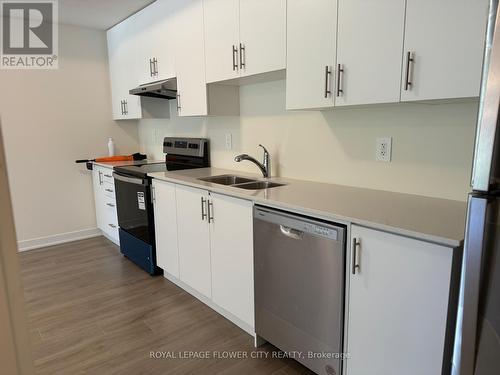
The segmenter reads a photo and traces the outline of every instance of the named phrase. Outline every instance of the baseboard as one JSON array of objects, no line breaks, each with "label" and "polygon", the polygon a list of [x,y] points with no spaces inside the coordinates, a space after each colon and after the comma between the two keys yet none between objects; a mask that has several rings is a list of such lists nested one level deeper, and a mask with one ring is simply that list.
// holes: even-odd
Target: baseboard
[{"label": "baseboard", "polygon": [[20,252],[32,250],[55,245],[61,244],[78,240],[90,238],[95,237],[102,235],[102,231],[97,228],[87,229],[78,231],[70,232],[32,239],[20,241],[18,241],[18,251]]}]

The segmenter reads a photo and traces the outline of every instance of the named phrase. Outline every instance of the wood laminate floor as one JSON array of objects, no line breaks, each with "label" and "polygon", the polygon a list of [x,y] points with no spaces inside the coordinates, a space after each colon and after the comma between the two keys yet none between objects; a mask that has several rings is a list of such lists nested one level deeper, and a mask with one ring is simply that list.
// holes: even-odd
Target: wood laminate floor
[{"label": "wood laminate floor", "polygon": [[[28,319],[37,374],[124,374],[128,375],[143,374],[311,374],[307,369],[291,359],[273,358],[273,353],[280,353],[269,344],[257,349],[253,348],[253,338],[211,309],[161,276],[152,277],[121,256],[117,247],[103,237],[98,237],[20,254],[21,269],[28,312]],[[210,358],[167,358],[202,351],[208,351]],[[227,352],[239,354],[248,358],[238,359],[214,358],[214,351],[224,357]],[[155,359],[150,357],[150,352],[165,352],[166,358]],[[251,358],[261,354],[261,359]]]}]

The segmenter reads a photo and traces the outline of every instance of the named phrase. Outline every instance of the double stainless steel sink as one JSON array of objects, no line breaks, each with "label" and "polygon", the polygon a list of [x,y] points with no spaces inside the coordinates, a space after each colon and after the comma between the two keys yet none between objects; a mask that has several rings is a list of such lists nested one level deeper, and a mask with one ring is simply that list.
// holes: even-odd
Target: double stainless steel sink
[{"label": "double stainless steel sink", "polygon": [[256,190],[267,189],[275,187],[284,186],[285,184],[268,181],[262,181],[234,175],[220,175],[218,176],[214,176],[202,178],[198,178],[198,180],[228,186],[249,190]]}]

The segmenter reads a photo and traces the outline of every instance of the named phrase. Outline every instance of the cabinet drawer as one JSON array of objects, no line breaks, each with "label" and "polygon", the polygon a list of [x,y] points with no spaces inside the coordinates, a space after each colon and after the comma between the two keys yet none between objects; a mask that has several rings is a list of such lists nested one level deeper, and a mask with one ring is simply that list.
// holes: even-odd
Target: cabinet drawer
[{"label": "cabinet drawer", "polygon": [[113,211],[116,216],[117,209],[116,206],[116,202],[115,198],[111,198],[107,196],[105,196],[103,201],[104,207],[106,211],[111,210]]},{"label": "cabinet drawer", "polygon": [[114,184],[106,182],[103,185],[104,191],[104,195],[109,198],[115,199],[115,188]]},{"label": "cabinet drawer", "polygon": [[106,204],[106,208],[104,212],[104,217],[102,230],[109,236],[118,241],[119,236],[118,231],[118,221],[117,216],[116,207],[114,207],[115,203],[113,200],[107,199]]},{"label": "cabinet drawer", "polygon": [[106,169],[105,168],[102,172],[102,178],[104,183],[108,183],[113,185],[114,187],[114,179],[112,174],[112,170]]}]

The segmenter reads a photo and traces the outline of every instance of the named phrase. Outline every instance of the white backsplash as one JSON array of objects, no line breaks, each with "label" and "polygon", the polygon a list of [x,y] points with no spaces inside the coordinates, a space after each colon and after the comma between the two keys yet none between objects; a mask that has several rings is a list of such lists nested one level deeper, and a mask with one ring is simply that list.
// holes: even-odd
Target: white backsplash
[{"label": "white backsplash", "polygon": [[[270,150],[272,158],[273,175],[338,184],[401,192],[459,200],[466,200],[469,184],[478,104],[477,100],[459,103],[424,104],[420,103],[382,105],[319,111],[285,111],[285,84],[283,80],[244,86],[240,87],[240,117],[180,118],[176,116],[175,101],[170,101],[172,118],[159,120],[142,120],[138,123],[141,151],[156,159],[163,159],[161,140],[165,136],[208,137],[211,142],[211,152],[212,166],[237,170],[259,172],[253,164],[247,162],[237,163],[233,161],[235,155],[245,152],[261,159],[260,142]],[[376,137],[393,137],[392,162],[387,163],[375,161]],[[227,133],[232,134],[232,151],[225,150],[225,137]]]}]

